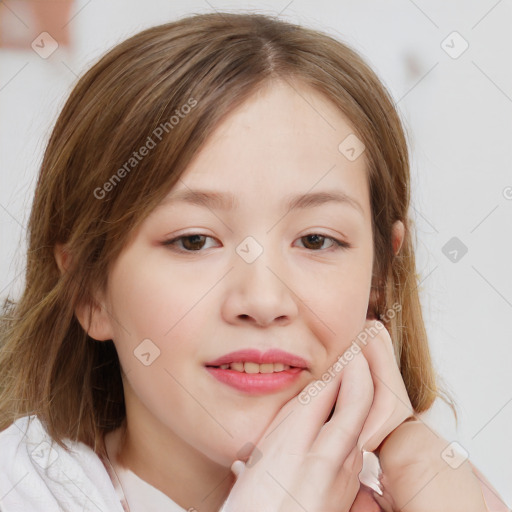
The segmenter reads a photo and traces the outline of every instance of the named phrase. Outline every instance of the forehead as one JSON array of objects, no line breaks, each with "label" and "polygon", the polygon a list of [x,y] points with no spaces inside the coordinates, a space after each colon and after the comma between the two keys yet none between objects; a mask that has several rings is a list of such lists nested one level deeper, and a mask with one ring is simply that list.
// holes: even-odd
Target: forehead
[{"label": "forehead", "polygon": [[[339,200],[358,209],[365,217],[369,215],[369,203],[365,152],[355,159],[349,159],[344,152],[344,141],[355,137],[353,127],[338,108],[320,93],[300,83],[279,81],[266,85],[226,117],[210,136],[163,203],[168,203],[174,198],[188,199],[192,203],[205,200],[225,209],[256,203],[273,203],[297,206],[330,201],[324,194],[336,195]],[[217,192],[217,197],[211,198],[194,194],[198,190]]]}]

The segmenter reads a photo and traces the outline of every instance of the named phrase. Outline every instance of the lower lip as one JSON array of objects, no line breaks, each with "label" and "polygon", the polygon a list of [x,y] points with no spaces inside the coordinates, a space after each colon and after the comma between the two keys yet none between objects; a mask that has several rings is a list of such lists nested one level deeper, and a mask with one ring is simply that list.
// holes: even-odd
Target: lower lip
[{"label": "lower lip", "polygon": [[301,375],[303,368],[292,368],[280,372],[266,373],[257,373],[251,374],[228,369],[222,369],[214,367],[206,367],[210,374],[214,376],[219,381],[247,394],[265,394],[274,392],[285,388],[295,382]]}]

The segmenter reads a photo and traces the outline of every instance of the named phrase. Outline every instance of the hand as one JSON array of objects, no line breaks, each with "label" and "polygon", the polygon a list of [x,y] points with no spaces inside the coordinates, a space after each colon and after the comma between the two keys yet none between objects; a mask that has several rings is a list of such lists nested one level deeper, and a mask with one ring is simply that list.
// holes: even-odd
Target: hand
[{"label": "hand", "polygon": [[[375,449],[390,432],[412,413],[412,408],[397,366],[390,337],[383,325],[375,320],[367,320],[365,326],[370,333],[377,334],[369,339],[361,352],[353,351],[356,355],[325,387],[310,403],[303,405],[298,400],[302,393],[284,405],[256,447],[264,455],[254,467],[245,468],[234,485],[223,510],[225,512],[257,510],[288,512],[295,510],[322,511],[333,511],[362,510],[363,493],[359,493],[360,499],[353,503],[360,488],[357,476],[362,468],[362,453],[360,448],[363,442],[367,450]],[[295,420],[294,429],[276,428],[292,413]],[[324,425],[327,414],[336,399],[336,406],[332,418]],[[340,393],[336,398],[340,381],[342,381]]]},{"label": "hand", "polygon": [[407,419],[414,417],[414,411],[396,361],[393,344],[388,331],[382,323],[374,319],[366,319],[364,332],[369,333],[367,341],[359,344],[371,370],[374,386],[374,401],[369,415],[365,422],[360,438],[360,444],[367,451],[375,451],[386,437],[397,427]]},{"label": "hand", "polygon": [[350,512],[383,512],[381,507],[374,497],[373,490],[361,484],[361,487],[351,508],[350,507]]},{"label": "hand", "polygon": [[[304,512],[348,512],[359,490],[358,475],[362,467],[362,453],[356,443],[373,401],[373,384],[368,364],[361,352],[328,382],[318,381],[308,384],[304,391],[313,389],[316,382],[320,391],[306,403],[299,401],[302,393],[292,399],[281,408],[256,447],[262,455],[254,466],[248,465],[241,471],[221,512]],[[331,419],[324,423],[335,401],[336,406]]]}]

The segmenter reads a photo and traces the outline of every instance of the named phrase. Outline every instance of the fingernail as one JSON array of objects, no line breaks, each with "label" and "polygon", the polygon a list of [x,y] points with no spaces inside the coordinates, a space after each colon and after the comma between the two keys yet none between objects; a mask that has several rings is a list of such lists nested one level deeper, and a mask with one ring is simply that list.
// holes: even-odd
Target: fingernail
[{"label": "fingernail", "polygon": [[234,474],[238,478],[245,468],[245,464],[243,461],[239,460],[235,460],[231,466],[231,469]]},{"label": "fingernail", "polygon": [[382,496],[383,494],[380,483],[380,477],[382,473],[378,457],[373,452],[363,451],[363,466],[361,472],[358,474],[360,482],[373,490]]}]

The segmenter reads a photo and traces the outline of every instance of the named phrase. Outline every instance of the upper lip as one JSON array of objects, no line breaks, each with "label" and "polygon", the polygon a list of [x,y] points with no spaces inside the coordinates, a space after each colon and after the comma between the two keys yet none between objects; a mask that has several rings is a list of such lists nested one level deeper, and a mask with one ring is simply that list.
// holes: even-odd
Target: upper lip
[{"label": "upper lip", "polygon": [[308,368],[308,362],[300,356],[283,351],[279,349],[272,349],[262,352],[256,349],[244,349],[226,354],[212,361],[205,363],[206,366],[218,366],[235,362],[252,362],[260,364],[271,363],[280,363],[295,367],[304,368]]}]

